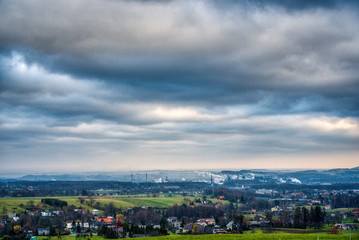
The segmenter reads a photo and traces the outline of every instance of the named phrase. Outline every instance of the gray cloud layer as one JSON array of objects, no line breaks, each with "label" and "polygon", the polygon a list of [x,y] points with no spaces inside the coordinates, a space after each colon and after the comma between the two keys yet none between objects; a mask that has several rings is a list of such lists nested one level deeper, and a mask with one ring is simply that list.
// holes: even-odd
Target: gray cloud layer
[{"label": "gray cloud layer", "polygon": [[[79,159],[79,164],[85,159],[92,159],[94,167],[101,158],[120,168],[137,167],[126,163],[130,160],[145,167],[188,168],[187,162],[197,158],[202,163],[220,158],[226,160],[229,166],[240,168],[246,159],[271,162],[276,157],[280,159],[292,158],[294,162],[309,156],[318,156],[317,166],[321,166],[328,151],[347,158],[346,165],[354,164],[359,143],[359,25],[357,2],[324,1],[312,4],[301,1],[268,2],[256,1],[239,4],[231,1],[216,2],[206,1],[92,1],[44,1],[4,1],[0,3],[0,90],[1,106],[0,121],[2,149],[1,166],[10,169],[9,161],[18,162],[31,169],[28,158],[38,163],[52,159]],[[176,159],[183,159],[183,165],[175,166]]]}]

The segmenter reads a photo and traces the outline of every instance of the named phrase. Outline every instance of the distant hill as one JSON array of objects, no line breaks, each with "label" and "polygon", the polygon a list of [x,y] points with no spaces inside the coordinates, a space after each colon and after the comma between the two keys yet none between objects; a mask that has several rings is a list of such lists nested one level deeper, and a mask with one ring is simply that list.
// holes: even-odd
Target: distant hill
[{"label": "distant hill", "polygon": [[[288,183],[318,184],[329,183],[331,184],[336,183],[359,183],[359,166],[354,168],[350,168],[322,170],[313,170],[291,171],[272,171],[268,170],[264,171],[252,170],[253,171],[246,170],[245,174],[254,174],[257,180],[265,182]],[[243,171],[222,171],[222,174],[228,174],[229,178],[236,179],[236,176],[240,175],[244,173]]]},{"label": "distant hill", "polygon": [[63,174],[32,174],[11,178],[0,178],[1,182],[22,181],[108,181],[131,182],[154,182],[158,183],[169,182],[184,182],[188,181],[195,182],[202,182],[218,184],[224,184],[228,182],[258,183],[297,184],[323,184],[346,183],[359,183],[359,166],[352,168],[343,168],[324,170],[279,170],[255,169],[248,169],[235,171],[231,170],[215,171],[200,171],[196,170],[190,171],[167,170],[137,171],[107,172],[93,172],[85,173]]}]

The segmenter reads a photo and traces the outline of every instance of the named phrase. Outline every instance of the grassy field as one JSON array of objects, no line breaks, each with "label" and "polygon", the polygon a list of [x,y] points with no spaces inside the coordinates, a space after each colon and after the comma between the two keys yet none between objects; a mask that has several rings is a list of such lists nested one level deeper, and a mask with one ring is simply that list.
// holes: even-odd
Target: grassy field
[{"label": "grassy field", "polygon": [[[150,239],[153,240],[164,240],[168,239],[189,240],[203,240],[201,239],[210,240],[238,240],[242,239],[249,240],[255,240],[259,239],[264,240],[304,240],[317,240],[318,238],[323,240],[326,239],[330,240],[343,239],[349,239],[349,234],[336,235],[326,234],[296,234],[280,233],[262,234],[233,234],[215,235],[183,236],[156,237]],[[351,240],[359,239],[359,234],[351,234]],[[135,238],[141,240],[146,240],[144,239],[150,240],[147,238]]]},{"label": "grassy field", "polygon": [[[325,233],[307,234],[302,234],[280,233],[270,233],[272,234],[255,233],[253,234],[249,232],[245,234],[235,234],[213,235],[189,235],[185,236],[175,235],[160,237],[156,237],[136,238],[134,239],[141,240],[242,240],[255,240],[259,239],[264,240],[319,240],[338,240],[343,239],[350,240],[348,239],[354,240],[359,239],[359,233],[355,232],[345,232],[341,234],[329,234]],[[75,239],[75,237],[61,237],[65,240],[70,240]],[[96,240],[104,239],[101,237],[95,236],[91,239]],[[44,237],[39,237],[39,239],[47,239]],[[57,239],[56,237],[52,237],[53,240]]]},{"label": "grassy field", "polygon": [[[193,201],[195,197],[187,197],[179,196],[167,197],[164,195],[157,197],[148,197],[144,195],[123,195],[117,196],[96,197],[95,201],[104,204],[108,204],[111,202],[117,207],[122,209],[126,208],[139,207],[143,206],[163,208],[169,207],[175,204],[183,204],[185,198],[189,199]],[[29,201],[33,201],[35,205],[40,204],[43,197],[16,197],[12,198],[0,198],[0,215],[4,215],[3,207],[5,207],[8,212],[12,212],[14,207],[16,212],[20,212],[24,211]],[[85,201],[82,205],[77,196],[69,196],[67,197],[53,197],[61,200],[68,202],[68,205],[73,205],[77,207],[86,208],[90,210],[94,209],[86,204],[87,199],[85,197]],[[46,205],[41,205],[42,208],[46,210],[50,207]],[[219,202],[219,200],[215,199],[208,199],[214,202]],[[224,205],[228,203],[227,201],[221,201]],[[25,205],[25,207],[20,207],[21,204]]]}]

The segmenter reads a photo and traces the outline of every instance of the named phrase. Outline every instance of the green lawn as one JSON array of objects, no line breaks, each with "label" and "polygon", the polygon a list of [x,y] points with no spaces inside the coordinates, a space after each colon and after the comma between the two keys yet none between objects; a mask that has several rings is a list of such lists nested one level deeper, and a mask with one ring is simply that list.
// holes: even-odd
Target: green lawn
[{"label": "green lawn", "polygon": [[[249,232],[246,234],[234,234],[212,235],[187,235],[183,236],[179,235],[173,235],[161,237],[156,237],[136,238],[134,239],[141,240],[239,240],[243,239],[248,240],[258,240],[256,239],[265,240],[318,240],[318,236],[320,240],[334,240],[345,239],[347,240],[351,238],[352,240],[359,239],[359,233],[355,232],[345,232],[342,234],[329,234],[325,233],[307,234],[302,234],[280,233],[270,233],[272,234],[255,233],[253,234]],[[65,236],[61,239],[70,240],[75,240],[75,237],[65,237]],[[91,239],[96,240],[104,239],[101,237],[95,236]],[[53,240],[57,239],[57,237],[52,237]],[[46,239],[43,237],[39,237],[39,239]]]},{"label": "green lawn", "polygon": [[[300,234],[278,233],[265,234],[259,233],[254,234],[235,234],[213,235],[204,235],[192,236],[194,235],[186,236],[177,236],[155,237],[150,240],[163,240],[169,239],[188,240],[200,240],[204,239],[209,240],[241,240],[239,239],[254,240],[260,239],[263,240],[279,240],[277,239],[284,240],[313,240],[322,239],[329,239],[327,240],[336,239],[349,239],[349,234],[346,233],[341,235],[323,234]],[[359,239],[359,234],[355,233],[354,235],[352,232],[351,237],[352,240]],[[135,238],[141,240],[145,240],[145,239],[149,240],[148,238]]]},{"label": "green lawn", "polygon": [[350,212],[357,209],[358,208],[335,208],[337,209],[326,210],[327,213],[334,213],[342,211]]}]

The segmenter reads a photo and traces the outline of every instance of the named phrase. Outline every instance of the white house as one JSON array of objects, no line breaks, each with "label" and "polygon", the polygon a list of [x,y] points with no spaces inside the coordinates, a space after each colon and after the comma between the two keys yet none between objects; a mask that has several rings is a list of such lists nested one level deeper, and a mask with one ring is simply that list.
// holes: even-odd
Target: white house
[{"label": "white house", "polygon": [[94,208],[91,212],[93,215],[98,216],[99,214],[99,210],[95,209]]},{"label": "white house", "polygon": [[8,218],[11,218],[16,217],[16,213],[12,212],[8,213],[7,214]]},{"label": "white house", "polygon": [[42,217],[49,217],[55,215],[51,212],[47,211],[42,211],[41,214]]},{"label": "white house", "polygon": [[41,236],[46,236],[50,235],[50,228],[49,227],[47,228],[38,228],[38,235]]},{"label": "white house", "polygon": [[173,221],[172,224],[173,227],[176,228],[180,228],[181,226],[181,222],[177,221]]},{"label": "white house", "polygon": [[233,229],[234,221],[230,221],[227,225],[226,223],[226,229],[232,231]]},{"label": "white house", "polygon": [[69,231],[70,230],[73,228],[72,221],[67,221],[66,223],[66,227]]}]

